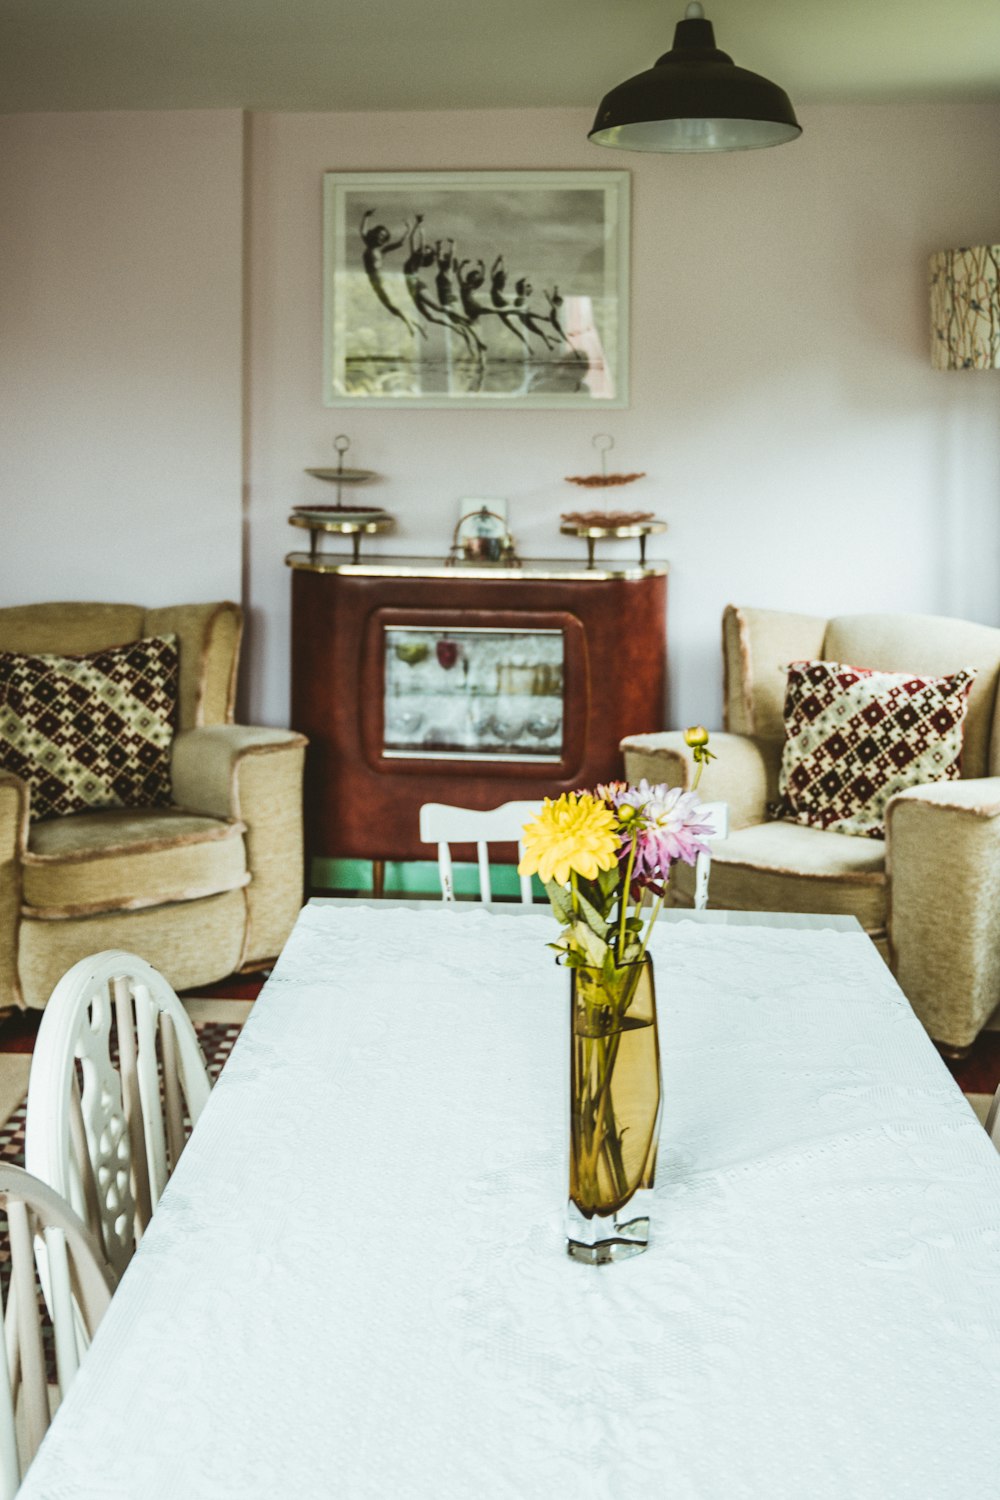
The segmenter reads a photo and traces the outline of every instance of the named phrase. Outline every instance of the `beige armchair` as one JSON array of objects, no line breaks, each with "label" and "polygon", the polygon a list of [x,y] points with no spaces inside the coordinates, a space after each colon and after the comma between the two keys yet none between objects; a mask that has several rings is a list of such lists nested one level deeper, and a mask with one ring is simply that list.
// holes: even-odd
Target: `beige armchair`
[{"label": "beige armchair", "polygon": [[213,982],[238,970],[260,968],[280,951],[301,905],[303,884],[301,781],[306,740],[292,731],[236,726],[232,721],[243,613],[231,602],[148,609],[133,605],[61,603],[0,609],[0,650],[79,654],[157,634],[174,633],[179,643],[179,724],[172,751],[173,807],[112,808],[29,823],[29,787],[16,775],[0,771],[0,1006],[43,1007],[59,977],[82,957],[111,947],[142,954],[177,990]]},{"label": "beige armchair", "polygon": [[[880,614],[823,618],[729,606],[723,619],[725,733],[713,734],[712,747],[719,757],[706,768],[699,790],[705,798],[729,803],[733,834],[713,852],[710,905],[728,909],[850,914],[856,916],[891,966],[919,1018],[944,1050],[967,1050],[1000,1000],[1000,728],[997,689],[1000,672],[1000,630],[952,619]],[[823,658],[881,670],[945,674],[969,665],[979,668],[966,719],[962,780],[921,786],[896,795],[889,803],[885,841],[766,820],[766,806],[776,800],[782,746],[785,669],[790,660]],[[693,765],[679,733],[637,735],[623,740],[627,776],[689,786]],[[670,892],[673,905],[692,905],[694,872],[678,865]]]}]

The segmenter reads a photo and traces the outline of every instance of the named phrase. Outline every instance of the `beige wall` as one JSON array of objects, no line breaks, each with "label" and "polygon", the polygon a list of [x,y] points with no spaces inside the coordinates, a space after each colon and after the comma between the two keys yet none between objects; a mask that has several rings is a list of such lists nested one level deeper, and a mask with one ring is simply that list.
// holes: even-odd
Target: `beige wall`
[{"label": "beige wall", "polygon": [[66,598],[133,599],[151,603],[240,596],[242,455],[242,117],[238,111],[214,112],[0,115],[0,603]]},{"label": "beige wall", "polygon": [[[357,461],[387,476],[373,496],[399,515],[399,534],[379,547],[443,556],[460,496],[505,495],[523,551],[538,556],[572,550],[557,534],[559,511],[580,497],[561,478],[591,466],[593,433],[612,431],[621,465],[650,475],[629,493],[667,516],[674,716],[719,719],[718,619],[727,599],[816,611],[917,608],[997,621],[1000,572],[1000,375],[934,373],[927,358],[925,258],[932,248],[996,237],[1000,106],[819,107],[803,110],[804,139],[778,150],[702,159],[602,153],[585,142],[588,115],[572,110],[360,115],[258,115],[251,119],[247,161],[237,111],[0,117],[0,596],[5,602],[70,595],[158,600],[236,595],[240,587],[242,356],[246,333],[248,577],[252,627],[245,700],[256,718],[284,722],[288,703],[288,506],[319,493],[302,469],[331,461],[334,434],[348,431]],[[329,410],[321,404],[320,185],[324,169],[484,167],[627,167],[633,173],[632,408],[618,412]],[[244,180],[249,234],[248,321],[241,321]]]},{"label": "beige wall", "polygon": [[[628,495],[658,509],[671,523],[662,551],[671,558],[670,617],[674,715],[719,722],[719,616],[727,600],[806,610],[918,609],[1000,620],[1000,374],[940,374],[929,369],[925,282],[928,251],[996,235],[995,203],[1000,182],[1000,106],[803,108],[804,138],[779,149],[701,159],[602,152],[585,141],[590,116],[573,110],[361,115],[259,115],[251,123],[251,599],[256,627],[251,700],[256,713],[277,721],[287,712],[288,580],[280,559],[293,544],[286,508],[319,492],[302,468],[331,462],[334,434],[349,432],[357,462],[387,475],[376,496],[399,516],[399,533],[376,547],[443,556],[460,496],[507,496],[514,530],[528,555],[557,555],[573,545],[558,538],[558,513],[580,497],[561,478],[592,466],[591,436],[613,432],[621,465],[650,475]],[[519,167],[628,167],[633,175],[632,408],[613,412],[328,410],[321,403],[320,184],[324,169]]]}]

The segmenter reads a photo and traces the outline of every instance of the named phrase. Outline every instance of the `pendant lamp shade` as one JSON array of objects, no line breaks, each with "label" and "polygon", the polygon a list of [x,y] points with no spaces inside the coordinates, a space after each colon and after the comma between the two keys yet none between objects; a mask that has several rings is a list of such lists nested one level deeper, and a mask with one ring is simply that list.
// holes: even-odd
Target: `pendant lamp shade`
[{"label": "pendant lamp shade", "polygon": [[691,3],[675,31],[674,46],[652,68],[629,79],[610,91],[600,104],[589,138],[596,144],[627,150],[670,152],[734,151],[768,147],[792,140],[802,133],[787,94],[771,81],[734,65],[731,57],[716,48],[713,27],[699,3]]},{"label": "pendant lamp shade", "polygon": [[931,357],[934,369],[1000,369],[1000,245],[983,245],[936,252],[930,257],[930,292],[932,336]]}]

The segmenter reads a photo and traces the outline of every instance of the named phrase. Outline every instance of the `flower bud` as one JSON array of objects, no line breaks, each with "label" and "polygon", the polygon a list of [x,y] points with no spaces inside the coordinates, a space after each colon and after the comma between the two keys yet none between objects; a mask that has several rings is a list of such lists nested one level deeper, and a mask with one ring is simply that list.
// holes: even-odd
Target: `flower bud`
[{"label": "flower bud", "polygon": [[684,740],[686,745],[692,749],[706,746],[709,742],[709,731],[703,726],[697,725],[687,728],[684,732]]}]

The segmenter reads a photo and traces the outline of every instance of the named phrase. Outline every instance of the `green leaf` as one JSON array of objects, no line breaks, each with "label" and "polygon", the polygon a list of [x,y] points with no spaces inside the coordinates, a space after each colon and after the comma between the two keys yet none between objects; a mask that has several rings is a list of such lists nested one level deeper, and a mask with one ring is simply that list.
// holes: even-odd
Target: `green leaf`
[{"label": "green leaf", "polygon": [[595,911],[599,913],[602,919],[607,921],[612,902],[607,899],[598,880],[589,881],[579,880],[578,885],[578,895],[585,899]]},{"label": "green leaf", "polygon": [[565,925],[570,925],[574,920],[571,898],[568,892],[554,881],[545,882],[545,890],[554,913],[558,920]]},{"label": "green leaf", "polygon": [[586,955],[586,962],[595,967],[601,967],[605,954],[608,950],[607,945],[589,927],[583,920],[577,920],[572,926],[572,936],[579,950]]},{"label": "green leaf", "polygon": [[599,871],[598,882],[602,894],[607,902],[615,895],[619,880],[619,870],[617,865],[611,869]]},{"label": "green leaf", "polygon": [[581,910],[581,914],[593,932],[601,939],[606,939],[608,929],[608,925],[600,913],[578,889],[578,898]]}]

